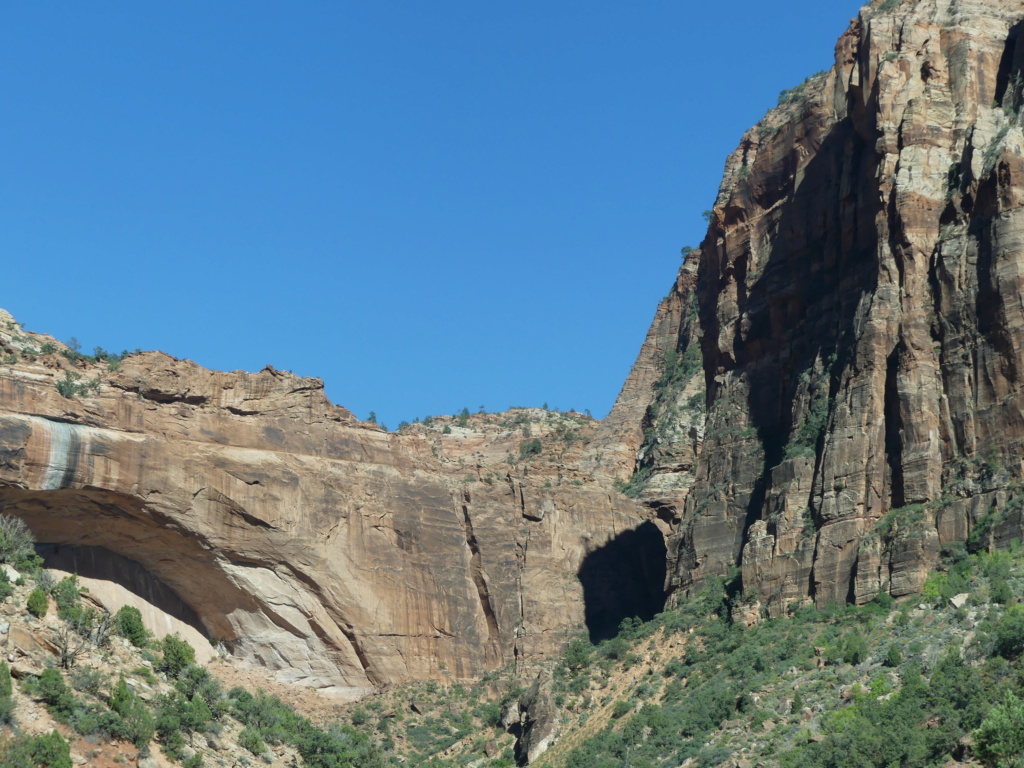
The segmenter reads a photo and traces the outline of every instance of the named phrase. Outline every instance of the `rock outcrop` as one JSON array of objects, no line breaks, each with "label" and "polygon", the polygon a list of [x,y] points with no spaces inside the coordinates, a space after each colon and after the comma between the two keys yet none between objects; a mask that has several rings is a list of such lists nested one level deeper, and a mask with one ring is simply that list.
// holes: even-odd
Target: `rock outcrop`
[{"label": "rock outcrop", "polygon": [[[1024,138],[1021,111],[1024,76],[1024,9],[1017,0],[889,0],[864,8],[837,44],[835,66],[783,95],[779,107],[746,134],[729,160],[700,256],[697,291],[708,409],[696,480],[676,521],[671,544],[670,586],[677,598],[741,564],[743,587],[771,616],[808,597],[818,603],[870,600],[879,590],[900,596],[917,590],[942,549],[970,538],[974,547],[1021,535],[1021,458],[1024,454]],[[661,463],[654,471],[688,473]]]},{"label": "rock outcrop", "polygon": [[[224,645],[236,656],[267,666],[285,680],[352,693],[410,679],[461,679],[513,664],[522,669],[561,649],[566,639],[595,623],[621,621],[640,602],[661,608],[665,544],[643,508],[575,467],[596,425],[589,417],[536,410],[442,419],[390,434],[327,401],[320,381],[268,368],[255,374],[214,372],[160,353],[138,353],[111,364],[84,359],[49,337],[26,333],[6,314],[0,322],[0,512],[24,518],[56,566],[116,582]],[[612,584],[587,563],[614,548],[617,537],[645,532],[651,549],[649,569],[625,565]]]},{"label": "rock outcrop", "polygon": [[530,687],[507,712],[508,716],[514,714],[517,719],[506,724],[506,728],[516,735],[516,754],[519,765],[528,765],[533,763],[558,740],[561,713],[554,702],[551,673],[547,671],[540,674]]},{"label": "rock outcrop", "polygon": [[669,294],[660,304],[637,359],[609,415],[601,424],[582,457],[581,466],[597,478],[625,484],[626,493],[650,504],[666,522],[678,517],[694,477],[703,437],[705,391],[700,349],[696,290],[699,255],[694,251],[685,261]]},{"label": "rock outcrop", "polygon": [[667,586],[677,599],[741,566],[744,622],[782,613],[799,602],[868,601],[881,590],[897,596],[916,592],[944,548],[997,546],[1024,533],[1024,116],[1024,8],[1018,0],[882,0],[864,9],[837,43],[835,66],[789,91],[729,157],[706,239],[682,266],[608,420],[526,410],[443,418],[388,433],[326,400],[321,382],[268,368],[256,374],[215,372],[154,352],[109,363],[85,360],[49,338],[25,333],[7,314],[0,317],[0,511],[25,519],[55,563],[85,565],[233,650],[297,683],[355,691],[416,678],[466,678],[510,664],[529,667],[585,627],[593,640],[608,636],[627,615],[650,616],[664,604],[665,532],[669,533]]}]

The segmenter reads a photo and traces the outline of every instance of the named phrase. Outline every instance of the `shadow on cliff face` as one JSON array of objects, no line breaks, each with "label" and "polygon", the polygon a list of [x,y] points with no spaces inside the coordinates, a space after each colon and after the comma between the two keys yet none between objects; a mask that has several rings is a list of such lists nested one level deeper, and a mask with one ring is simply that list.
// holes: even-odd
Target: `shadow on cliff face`
[{"label": "shadow on cliff face", "polygon": [[43,557],[45,566],[76,574],[82,577],[108,581],[120,586],[161,611],[168,616],[190,626],[205,636],[206,631],[198,616],[170,587],[155,577],[139,563],[103,547],[93,546],[75,546],[41,543],[36,546],[37,553]]},{"label": "shadow on cliff face", "polygon": [[[169,615],[191,626],[205,636],[223,638],[228,644],[238,637],[229,619],[233,611],[259,612],[255,596],[243,592],[233,584],[213,554],[194,538],[184,535],[161,518],[143,512],[141,499],[105,491],[64,489],[44,491],[5,488],[0,490],[0,513],[18,517],[25,521],[36,539],[47,566],[117,583]],[[104,547],[91,546],[95,541],[103,541]]]},{"label": "shadow on cliff face", "polygon": [[646,522],[637,528],[622,533],[586,556],[581,564],[578,575],[584,591],[585,619],[591,643],[595,643],[615,636],[623,619],[637,617],[647,622],[663,609],[665,603],[666,547],[662,532],[651,522]]},{"label": "shadow on cliff face", "polygon": [[[748,381],[747,411],[763,450],[763,467],[750,484],[749,503],[740,511],[733,551],[737,562],[753,522],[767,517],[765,505],[770,490],[771,469],[784,459],[789,441],[816,456],[815,476],[820,470],[822,447],[843,370],[852,364],[856,339],[855,320],[862,297],[878,288],[878,238],[888,237],[894,253],[901,249],[897,228],[881,233],[876,221],[882,210],[874,182],[878,161],[871,130],[860,130],[849,117],[828,129],[810,162],[797,174],[796,149],[780,162],[779,172],[740,189],[723,213],[726,227],[743,221],[749,210],[771,210],[781,198],[791,197],[769,228],[771,253],[754,275],[749,250],[725,254],[724,233],[711,231],[703,247],[714,255],[702,262],[701,324],[704,329],[705,370],[718,374],[741,369]],[[734,271],[737,287],[735,316],[745,320],[731,329],[732,347],[720,354],[713,341],[720,337],[715,305],[706,298],[722,294]],[[730,264],[719,275],[712,272],[711,264]],[[819,512],[809,497],[808,506],[820,525]],[[709,374],[709,386],[716,397],[714,377]],[[887,435],[899,427],[887,422]],[[790,186],[798,176],[801,180],[795,190]]]},{"label": "shadow on cliff face", "polygon": [[[776,466],[783,458],[788,439],[802,427],[799,412],[808,406],[799,402],[801,388],[811,376],[813,389],[832,403],[839,381],[839,372],[852,361],[855,340],[854,321],[862,296],[877,289],[879,232],[875,221],[880,209],[878,201],[863,193],[876,174],[877,158],[873,146],[860,136],[849,118],[832,127],[803,171],[801,182],[779,220],[770,255],[760,274],[738,298],[739,315],[748,318],[748,331],[735,335],[733,354],[738,368],[746,368],[751,381],[748,408],[765,450],[766,468]],[[824,434],[824,429],[804,437],[819,456]],[[814,370],[816,361],[824,364],[824,370]]]}]

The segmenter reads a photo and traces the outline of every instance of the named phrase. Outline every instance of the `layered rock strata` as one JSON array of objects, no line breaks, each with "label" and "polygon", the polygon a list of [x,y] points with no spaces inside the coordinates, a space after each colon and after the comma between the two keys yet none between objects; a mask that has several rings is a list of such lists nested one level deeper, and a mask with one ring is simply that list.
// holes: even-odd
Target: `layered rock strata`
[{"label": "layered rock strata", "polygon": [[595,424],[588,417],[535,410],[438,420],[390,434],[327,401],[321,381],[267,368],[256,374],[214,372],[160,353],[138,353],[111,365],[80,358],[51,338],[26,333],[6,313],[0,319],[0,512],[22,517],[63,569],[76,562],[85,576],[111,577],[140,596],[150,596],[244,659],[264,665],[288,681],[351,692],[413,679],[460,679],[512,664],[527,666],[556,651],[597,616],[613,620],[638,597],[658,603],[664,574],[664,546],[658,536],[654,570],[631,569],[638,582],[612,588],[586,567],[618,537],[650,524],[643,508],[575,468]]},{"label": "layered rock strata", "polygon": [[1024,454],[1024,208],[1024,138],[1021,109],[1024,74],[1024,7],[1008,0],[909,0],[878,3],[863,10],[837,43],[835,66],[783,95],[780,106],[746,134],[729,160],[701,254],[697,289],[709,412],[696,477],[671,542],[669,586],[678,597],[741,564],[743,588],[772,616],[803,599],[865,602],[881,590],[898,596],[917,590],[942,549],[970,538],[973,547],[1021,535],[1021,458]]},{"label": "layered rock strata", "polygon": [[1024,392],[1024,129],[1024,7],[1009,0],[884,0],[864,9],[837,43],[835,67],[790,90],[729,157],[706,239],[684,264],[609,418],[601,425],[578,415],[523,410],[434,420],[389,434],[327,401],[320,382],[268,368],[256,374],[214,372],[155,352],[132,355],[115,367],[83,360],[50,338],[25,333],[7,314],[0,317],[0,511],[24,518],[57,561],[90,564],[228,647],[298,683],[355,690],[418,678],[464,678],[510,664],[530,666],[584,627],[594,640],[609,634],[621,617],[658,610],[665,564],[662,532],[670,531],[667,584],[677,600],[740,565],[745,619],[781,614],[797,602],[867,601],[881,590],[897,596],[915,592],[944,548],[997,546],[1024,533]]}]

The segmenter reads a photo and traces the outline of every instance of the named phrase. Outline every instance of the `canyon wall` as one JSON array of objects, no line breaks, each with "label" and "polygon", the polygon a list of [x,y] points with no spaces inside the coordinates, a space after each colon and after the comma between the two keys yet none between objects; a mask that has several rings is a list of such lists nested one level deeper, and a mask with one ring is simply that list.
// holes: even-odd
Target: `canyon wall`
[{"label": "canyon wall", "polygon": [[1024,454],[1024,208],[1024,136],[1021,117],[1024,7],[1008,0],[910,0],[865,7],[836,45],[835,66],[781,96],[780,106],[747,133],[729,158],[700,257],[696,289],[708,410],[699,459],[694,471],[662,461],[652,468],[653,476],[677,475],[694,484],[672,523],[669,587],[676,600],[741,565],[743,590],[758,611],[776,616],[797,602],[867,601],[881,590],[898,596],[916,591],[942,551],[965,541],[974,549],[1021,536],[1021,458]]},{"label": "canyon wall", "polygon": [[[598,637],[640,605],[649,615],[661,607],[665,564],[663,537],[643,507],[577,469],[580,456],[597,425],[587,416],[530,410],[439,419],[391,434],[328,402],[321,382],[268,368],[255,374],[214,372],[160,353],[138,353],[112,365],[80,357],[49,337],[27,333],[5,312],[0,322],[0,512],[24,518],[57,568],[77,568],[84,576],[109,578],[224,644],[237,657],[274,669],[283,680],[350,693],[413,679],[464,680],[507,665],[528,666],[553,653],[582,630]],[[625,558],[622,536],[648,554],[638,563]]]},{"label": "canyon wall", "polygon": [[718,576],[742,587],[744,616],[779,615],[801,603],[866,602],[879,593],[912,594],[943,553],[999,546],[1024,534],[1024,212],[1024,34],[1024,7],[1008,0],[886,0],[863,9],[836,45],[835,67],[782,94],[779,106],[747,133],[728,160],[705,240],[684,262],[607,420],[532,409],[441,417],[388,433],[326,400],[321,381],[276,371],[220,373],[155,352],[134,354],[115,364],[83,358],[49,337],[29,333],[0,312],[0,511],[25,519],[56,566],[86,569],[85,577],[106,578],[287,681],[353,693],[414,679],[462,680],[505,666],[527,669],[583,630],[594,640],[611,635],[622,617],[654,615],[669,593],[677,602]]}]

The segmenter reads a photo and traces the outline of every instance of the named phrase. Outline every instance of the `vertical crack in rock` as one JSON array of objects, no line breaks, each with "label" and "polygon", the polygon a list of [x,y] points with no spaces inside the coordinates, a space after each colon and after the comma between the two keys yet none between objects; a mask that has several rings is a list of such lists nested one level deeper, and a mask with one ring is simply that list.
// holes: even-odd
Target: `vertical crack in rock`
[{"label": "vertical crack in rock", "polygon": [[1020,44],[1024,39],[1020,34],[1024,26],[1024,21],[1019,21],[1011,27],[1005,43],[997,74],[995,102],[1005,106],[1010,106],[1015,109],[1019,107],[1022,83],[1019,78],[1014,78],[1013,75],[1018,75],[1024,66],[1024,47]]},{"label": "vertical crack in rock", "polygon": [[889,472],[889,492],[890,506],[894,508],[904,506],[904,496],[902,454],[902,428],[897,378],[899,369],[899,346],[887,356],[884,398],[885,449]]},{"label": "vertical crack in rock", "polygon": [[525,541],[516,540],[516,557],[517,573],[516,577],[519,618],[513,633],[514,640],[513,651],[515,659],[516,673],[518,674],[520,659],[522,652],[518,639],[524,634],[525,620],[525,604],[523,584],[523,574],[526,568],[528,546],[530,534],[527,530]]},{"label": "vertical crack in rock", "polygon": [[484,575],[482,564],[482,557],[472,524],[468,503],[462,505],[463,529],[467,544],[471,553],[471,576],[478,593],[481,606],[487,624],[489,640],[496,642],[499,638],[499,630],[494,609]]},{"label": "vertical crack in rock", "polygon": [[350,625],[339,623],[339,628],[349,642],[369,682],[375,686],[380,686],[383,682],[374,672],[370,661],[365,651],[362,647],[355,632],[353,627]]},{"label": "vertical crack in rock", "polygon": [[[330,611],[334,623],[346,638],[358,660],[364,674],[369,682],[376,687],[386,682],[375,670],[369,655],[363,647],[353,624],[343,616],[339,616],[336,612]],[[312,593],[319,597],[321,604],[328,605],[323,593],[323,586],[318,579],[288,564],[287,570],[294,578],[308,587]],[[328,647],[336,646],[330,637],[328,632],[315,621],[310,621],[310,626],[314,632],[324,643]]]}]

